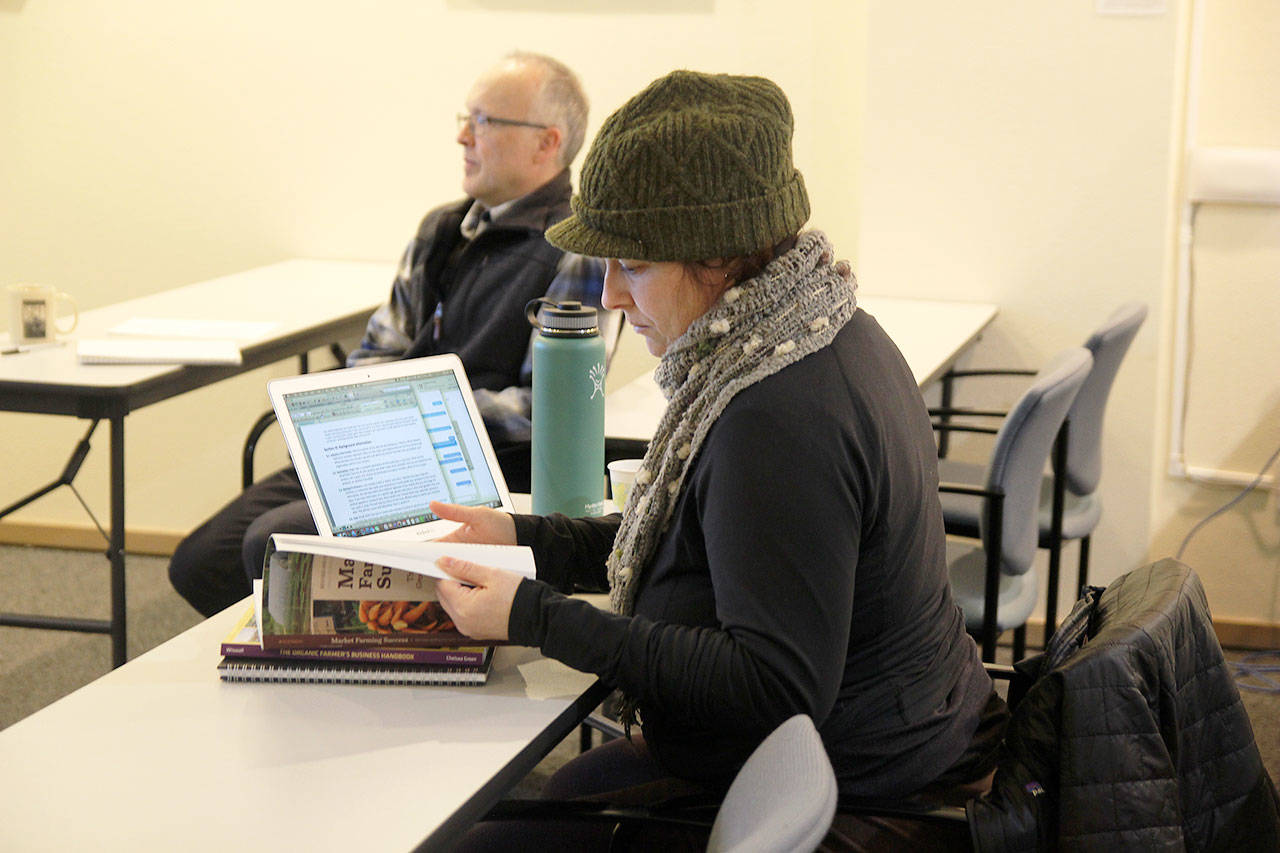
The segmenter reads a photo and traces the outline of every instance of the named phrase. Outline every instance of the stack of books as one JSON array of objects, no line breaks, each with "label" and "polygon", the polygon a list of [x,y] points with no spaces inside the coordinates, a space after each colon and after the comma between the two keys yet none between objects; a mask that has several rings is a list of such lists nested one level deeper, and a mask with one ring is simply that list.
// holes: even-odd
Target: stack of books
[{"label": "stack of books", "polygon": [[222,661],[218,665],[219,676],[226,681],[249,681],[426,685],[484,685],[492,662],[493,646],[448,646],[418,647],[407,645],[369,645],[320,635],[307,642],[297,638],[291,644],[265,646],[259,633],[254,610],[251,606],[221,644]]},{"label": "stack of books", "polygon": [[504,565],[531,577],[534,573],[532,556],[526,547],[415,543],[408,547],[311,536],[275,535],[269,545],[261,588],[255,591],[255,602],[221,646],[220,678],[229,681],[275,681],[345,683],[482,685],[486,682],[493,658],[493,646],[477,644],[459,632],[435,596],[435,579],[445,576],[433,563],[444,552],[483,563]]}]

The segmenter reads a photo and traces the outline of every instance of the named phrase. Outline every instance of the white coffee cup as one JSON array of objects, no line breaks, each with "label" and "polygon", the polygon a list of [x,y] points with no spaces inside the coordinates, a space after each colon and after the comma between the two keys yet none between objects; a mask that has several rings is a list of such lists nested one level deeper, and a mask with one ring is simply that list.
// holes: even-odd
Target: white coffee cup
[{"label": "white coffee cup", "polygon": [[[11,343],[18,345],[30,345],[55,341],[58,335],[66,335],[74,330],[78,322],[78,307],[72,297],[52,286],[28,284],[8,285],[9,305],[9,329]],[[59,302],[70,308],[70,325],[63,327],[57,324]]]},{"label": "white coffee cup", "polygon": [[644,460],[638,459],[622,459],[609,462],[607,467],[609,475],[611,490],[611,496],[614,503],[620,510],[625,507],[627,492]]}]

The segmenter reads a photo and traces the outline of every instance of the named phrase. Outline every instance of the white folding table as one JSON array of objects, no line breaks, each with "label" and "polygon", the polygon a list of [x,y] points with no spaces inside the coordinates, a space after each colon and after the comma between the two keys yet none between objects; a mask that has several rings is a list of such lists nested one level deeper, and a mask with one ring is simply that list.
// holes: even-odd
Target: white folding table
[{"label": "white folding table", "polygon": [[480,687],[225,683],[218,678],[219,645],[248,604],[245,600],[0,732],[0,851],[231,851],[235,850],[376,851],[444,850],[598,705],[606,691],[593,675],[579,673],[528,648],[499,647],[488,683]]},{"label": "white folding table", "polygon": [[[287,261],[83,312],[73,340],[65,344],[0,357],[0,411],[71,416],[92,421],[59,479],[0,510],[0,519],[59,486],[69,484],[90,448],[89,439],[101,419],[110,423],[110,514],[107,555],[111,565],[111,616],[110,620],[0,613],[0,625],[111,634],[113,667],[126,661],[125,518],[124,424],[126,416],[134,410],[363,332],[372,311],[386,298],[395,271],[391,264],[300,259]],[[270,330],[242,344],[243,363],[233,366],[124,365],[82,365],[77,362],[74,339],[102,337],[119,324],[135,318],[191,319],[270,323]]]},{"label": "white folding table", "polygon": [[[996,316],[997,306],[985,303],[866,296],[858,294],[858,307],[873,315],[899,348],[922,389],[941,377],[967,348],[972,345]],[[650,371],[612,392],[606,397],[605,430],[607,438],[616,442],[634,441],[638,448],[652,437],[666,406],[666,402]]]}]

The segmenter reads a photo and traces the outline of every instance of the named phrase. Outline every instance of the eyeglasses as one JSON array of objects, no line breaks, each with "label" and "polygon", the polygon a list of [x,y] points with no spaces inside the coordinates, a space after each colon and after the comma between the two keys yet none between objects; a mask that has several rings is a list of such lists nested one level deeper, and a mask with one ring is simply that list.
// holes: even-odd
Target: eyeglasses
[{"label": "eyeglasses", "polygon": [[539,129],[548,129],[550,125],[524,121],[492,117],[483,113],[475,113],[473,114],[460,114],[456,115],[459,131],[466,129],[472,134],[479,135],[487,131],[490,126],[510,126],[529,127]]}]

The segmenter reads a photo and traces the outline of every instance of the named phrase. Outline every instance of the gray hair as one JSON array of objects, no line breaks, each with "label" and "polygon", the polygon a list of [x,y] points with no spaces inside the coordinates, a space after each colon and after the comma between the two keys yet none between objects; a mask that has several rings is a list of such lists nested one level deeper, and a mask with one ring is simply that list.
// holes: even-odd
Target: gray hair
[{"label": "gray hair", "polygon": [[576,74],[563,63],[546,55],[522,51],[514,51],[506,55],[505,60],[539,68],[543,73],[534,108],[544,121],[561,129],[563,133],[560,155],[561,166],[569,167],[584,143],[589,106],[587,97]]}]

